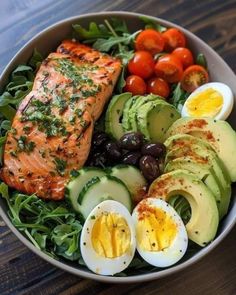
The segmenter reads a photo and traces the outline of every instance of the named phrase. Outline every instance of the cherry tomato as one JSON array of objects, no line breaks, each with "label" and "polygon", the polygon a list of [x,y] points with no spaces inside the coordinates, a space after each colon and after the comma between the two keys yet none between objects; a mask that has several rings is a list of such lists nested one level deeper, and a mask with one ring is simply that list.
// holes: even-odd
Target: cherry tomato
[{"label": "cherry tomato", "polygon": [[152,93],[163,97],[166,98],[169,96],[170,92],[170,88],[167,82],[160,78],[156,78],[154,77],[149,80],[147,84],[147,91],[148,93]]},{"label": "cherry tomato", "polygon": [[194,61],[192,53],[188,48],[181,47],[177,47],[172,53],[174,55],[182,62],[183,66],[184,70],[185,69],[191,65],[193,65]]},{"label": "cherry tomato", "polygon": [[140,76],[141,78],[146,79],[150,77],[154,72],[155,63],[153,58],[151,54],[149,52],[145,51],[137,51],[136,53],[135,51],[134,57],[129,61],[128,65],[128,69],[131,74]]},{"label": "cherry tomato", "polygon": [[184,72],[181,81],[181,85],[184,90],[188,92],[192,92],[200,86],[204,84],[209,82],[209,77],[208,73],[205,68],[199,65],[191,65],[193,66],[189,66]]},{"label": "cherry tomato", "polygon": [[155,66],[155,72],[156,76],[161,78],[170,83],[175,83],[180,81],[182,77],[183,72],[183,68],[182,64],[178,58],[171,54],[167,54],[161,57],[160,57]]},{"label": "cherry tomato", "polygon": [[164,47],[164,39],[162,36],[162,34],[157,31],[153,29],[147,29],[143,31],[137,36],[135,43],[135,48],[137,51],[144,50],[149,52],[153,55],[162,51],[163,51]]},{"label": "cherry tomato", "polygon": [[171,28],[162,33],[162,35],[165,41],[165,50],[169,52],[173,51],[175,48],[180,47],[186,47],[186,39],[183,33],[177,29],[175,28]]},{"label": "cherry tomato", "polygon": [[134,95],[142,95],[146,93],[146,84],[144,80],[140,77],[136,75],[131,75],[126,78],[126,84],[123,91],[130,92]]}]

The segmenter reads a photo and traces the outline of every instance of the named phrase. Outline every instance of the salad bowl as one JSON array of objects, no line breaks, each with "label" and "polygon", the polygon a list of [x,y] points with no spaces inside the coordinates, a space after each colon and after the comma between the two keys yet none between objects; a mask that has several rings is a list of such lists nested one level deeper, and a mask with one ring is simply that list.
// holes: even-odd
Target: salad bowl
[{"label": "salad bowl", "polygon": [[[4,199],[0,198],[0,213],[4,221],[21,242],[25,244],[28,248],[41,258],[55,266],[63,270],[85,278],[111,283],[126,283],[147,281],[161,278],[182,270],[192,265],[198,261],[220,244],[236,223],[236,190],[233,186],[230,208],[228,213],[221,222],[215,239],[208,245],[200,250],[189,253],[177,264],[171,267],[156,270],[149,272],[134,272],[130,275],[126,276],[102,276],[91,272],[86,267],[73,262],[69,262],[62,259],[56,259],[51,257],[35,247],[12,223],[8,215],[8,206]],[[55,50],[62,40],[71,37],[73,24],[79,24],[84,27],[88,27],[90,22],[100,23],[109,18],[118,18],[125,21],[130,31],[134,32],[144,27],[141,19],[144,15],[128,12],[103,12],[101,13],[93,13],[69,18],[59,22],[45,29],[34,37],[17,53],[9,63],[1,75],[0,84],[0,93],[2,93],[12,71],[20,64],[26,64],[35,48],[44,56]],[[154,21],[166,27],[175,27],[181,30],[186,36],[188,45],[194,55],[200,52],[204,54],[207,60],[210,77],[212,81],[225,83],[230,87],[236,98],[236,76],[230,68],[216,52],[196,36],[187,30],[172,23],[155,17],[145,16]],[[228,120],[234,129],[236,128],[236,111],[234,108]]]}]

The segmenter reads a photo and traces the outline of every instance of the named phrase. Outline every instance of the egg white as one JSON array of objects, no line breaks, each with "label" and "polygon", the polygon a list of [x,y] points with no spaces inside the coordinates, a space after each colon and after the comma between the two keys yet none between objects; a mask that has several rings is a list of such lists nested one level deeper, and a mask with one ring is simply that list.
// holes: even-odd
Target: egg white
[{"label": "egg white", "polygon": [[217,119],[222,120],[226,120],[232,111],[234,102],[234,96],[232,91],[229,86],[223,83],[217,82],[210,82],[212,83],[207,83],[201,86],[194,91],[190,95],[185,102],[181,112],[182,117],[191,117],[191,116],[188,112],[187,106],[187,102],[192,99],[195,95],[209,88],[211,88],[217,91],[222,95],[223,99],[223,105],[220,111],[214,118]]},{"label": "egg white", "polygon": [[167,267],[174,264],[181,259],[184,255],[187,249],[188,243],[188,238],[187,234],[186,229],[180,217],[174,209],[174,208],[164,201],[160,199],[154,198],[149,198],[140,202],[136,207],[133,212],[132,217],[134,221],[135,227],[137,226],[139,217],[139,213],[138,211],[140,205],[141,207],[144,201],[146,205],[154,208],[161,209],[166,212],[167,216],[171,216],[176,225],[177,231],[176,235],[170,247],[166,248],[161,251],[147,251],[142,249],[139,244],[137,239],[137,250],[142,258],[147,262],[152,265],[158,267]]},{"label": "egg white", "polygon": [[[120,203],[116,201],[111,200],[107,200],[102,202],[94,208],[90,214],[87,218],[85,222],[81,233],[80,246],[82,257],[85,263],[90,270],[98,274],[103,275],[113,275],[122,271],[129,265],[132,260],[135,253],[136,245],[135,231],[133,221],[131,216],[129,212],[125,206]],[[119,257],[113,258],[108,258],[100,256],[94,249],[92,243],[91,235],[94,224],[99,216],[104,212],[120,214],[126,221],[129,228],[131,237],[130,246],[130,250],[126,253]]]}]

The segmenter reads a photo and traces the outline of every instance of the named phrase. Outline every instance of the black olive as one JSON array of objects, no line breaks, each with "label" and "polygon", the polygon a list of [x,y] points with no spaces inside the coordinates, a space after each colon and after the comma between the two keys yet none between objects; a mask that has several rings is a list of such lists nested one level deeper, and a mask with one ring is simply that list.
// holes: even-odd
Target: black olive
[{"label": "black olive", "polygon": [[131,133],[127,133],[122,136],[119,141],[119,144],[121,148],[126,149],[130,151],[132,151],[139,150],[141,147],[143,143],[143,135],[139,132],[129,132]]},{"label": "black olive", "polygon": [[148,143],[143,145],[141,151],[143,155],[148,155],[152,156],[156,158],[159,157],[164,156],[166,152],[166,148],[164,144],[160,143]]},{"label": "black olive", "polygon": [[107,155],[110,159],[117,160],[121,158],[121,152],[117,144],[115,144],[117,143],[113,141],[109,141],[107,142],[106,142],[104,147],[107,154]]},{"label": "black olive", "polygon": [[143,155],[139,162],[139,167],[143,174],[146,179],[151,182],[157,178],[160,174],[159,164],[158,164],[157,160],[153,157],[149,155],[145,155],[144,157]]},{"label": "black olive", "polygon": [[102,148],[107,140],[109,139],[107,134],[103,132],[99,131],[95,132],[97,133],[94,133],[92,140],[92,147],[96,149],[97,148]]},{"label": "black olive", "polygon": [[141,153],[139,152],[130,152],[128,153],[124,156],[122,161],[124,164],[137,166],[139,162],[140,156],[141,158]]},{"label": "black olive", "polygon": [[86,163],[87,166],[91,166],[100,167],[105,168],[103,167],[107,166],[107,160],[106,153],[104,152],[95,152],[97,153],[90,154],[88,159]]}]

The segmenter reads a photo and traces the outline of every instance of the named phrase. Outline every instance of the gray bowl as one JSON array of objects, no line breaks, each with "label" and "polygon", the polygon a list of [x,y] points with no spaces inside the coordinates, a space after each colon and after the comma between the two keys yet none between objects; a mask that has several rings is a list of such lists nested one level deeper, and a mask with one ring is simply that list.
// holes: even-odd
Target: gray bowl
[{"label": "gray bowl", "polygon": [[[221,223],[218,232],[217,236],[213,242],[206,247],[189,255],[178,264],[170,268],[159,270],[155,272],[134,275],[126,277],[107,277],[95,274],[77,264],[63,261],[56,260],[48,256],[33,246],[12,224],[7,214],[7,206],[4,200],[0,197],[0,213],[4,221],[16,236],[31,250],[39,256],[51,264],[71,273],[79,276],[104,282],[117,283],[126,283],[146,281],[161,278],[182,270],[198,261],[218,245],[226,236],[234,226],[236,219],[236,189],[233,189],[233,194],[230,209],[228,214]],[[28,42],[14,57],[9,63],[3,72],[0,81],[0,94],[8,80],[9,75],[17,65],[27,62],[31,56],[34,48],[36,48],[45,56],[54,50],[60,43],[64,39],[70,35],[72,31],[71,24],[79,23],[86,27],[91,21],[100,22],[107,18],[114,17],[118,17],[124,19],[127,23],[131,31],[135,31],[143,27],[143,22],[138,18],[142,15],[128,12],[105,12],[99,13],[88,14],[70,18],[57,23],[44,30]],[[203,53],[206,57],[208,64],[210,75],[212,81],[219,81],[227,84],[233,91],[236,98],[236,77],[233,72],[218,54],[200,39],[188,31],[169,22],[158,18],[150,17],[150,18],[167,27],[176,27],[181,29],[187,38],[189,46],[194,53]],[[235,128],[236,124],[235,108],[229,119],[231,125]]]}]

